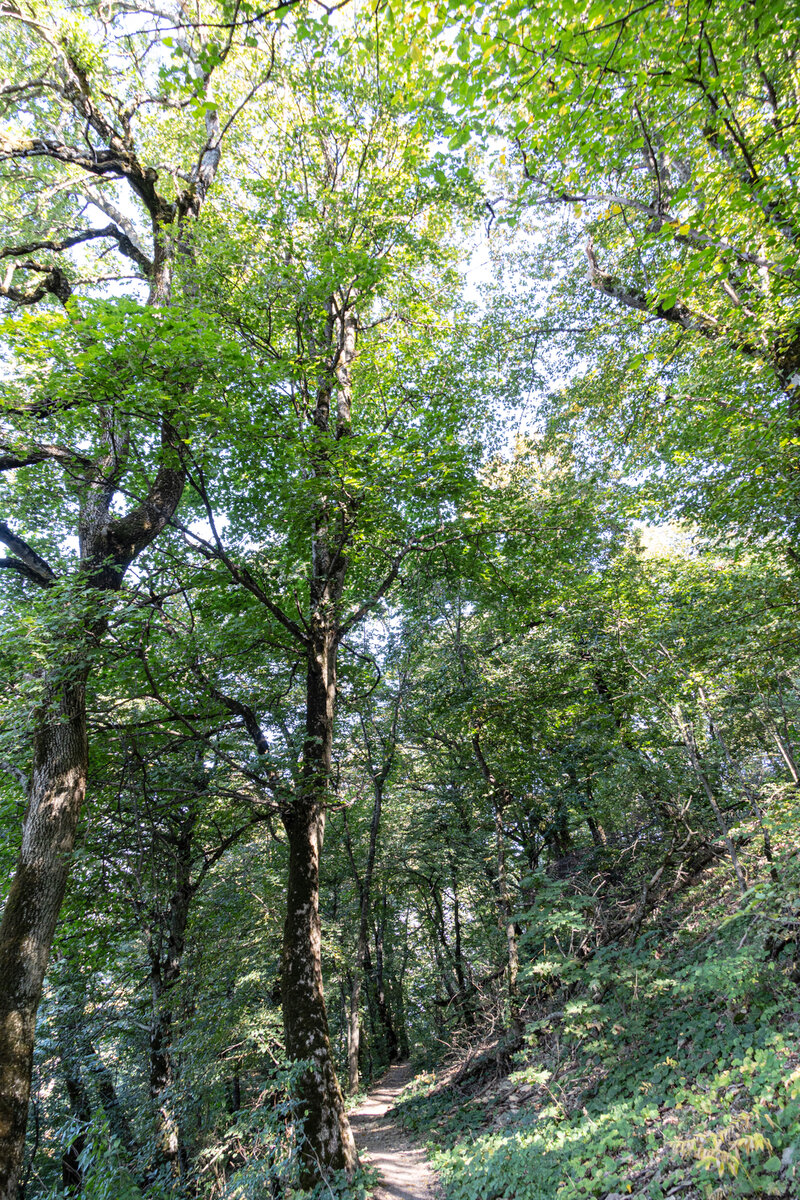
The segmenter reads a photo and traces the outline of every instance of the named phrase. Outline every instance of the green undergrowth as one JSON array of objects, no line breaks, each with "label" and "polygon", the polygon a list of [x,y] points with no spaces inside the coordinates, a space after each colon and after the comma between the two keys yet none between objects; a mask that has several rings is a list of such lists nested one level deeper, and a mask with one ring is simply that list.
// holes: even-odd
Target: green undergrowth
[{"label": "green undergrowth", "polygon": [[418,1077],[396,1106],[401,1122],[427,1144],[450,1200],[576,1200],[630,1196],[715,1200],[740,1196],[800,1197],[800,1002],[797,979],[797,921],[800,917],[800,860],[795,855],[780,863],[780,883],[761,882],[739,904],[732,898],[721,867],[631,945],[599,948],[587,963],[548,953],[546,967],[537,959],[538,974],[558,978],[561,992],[551,994],[550,1013],[528,1023],[525,1047],[506,1083],[446,1084],[429,1075]]}]

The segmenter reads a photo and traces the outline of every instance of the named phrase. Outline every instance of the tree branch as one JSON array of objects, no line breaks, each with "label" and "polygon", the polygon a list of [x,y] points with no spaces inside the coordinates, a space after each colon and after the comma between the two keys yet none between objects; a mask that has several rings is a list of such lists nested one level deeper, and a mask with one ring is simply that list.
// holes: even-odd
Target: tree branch
[{"label": "tree branch", "polygon": [[19,571],[42,586],[49,586],[56,580],[56,574],[45,560],[21,538],[12,532],[4,522],[0,522],[0,541],[8,547],[17,558],[10,560],[2,560],[3,565]]},{"label": "tree branch", "polygon": [[680,301],[668,306],[651,301],[646,294],[635,288],[624,285],[609,273],[604,271],[599,267],[594,250],[594,240],[590,238],[585,249],[588,266],[588,277],[593,288],[631,308],[656,316],[663,320],[678,324],[683,328],[713,339],[719,336],[719,328],[709,319],[700,317]]},{"label": "tree branch", "polygon": [[72,450],[54,444],[38,443],[28,446],[19,447],[15,449],[10,446],[0,442],[0,448],[7,453],[0,455],[0,471],[10,470],[51,460],[64,465],[72,465],[84,468],[92,467],[92,460]]},{"label": "tree branch", "polygon": [[72,288],[64,272],[58,266],[48,267],[31,261],[20,264],[24,268],[42,273],[43,277],[38,283],[31,285],[26,289],[15,288],[11,283],[14,271],[13,265],[7,271],[5,281],[0,284],[0,296],[4,296],[19,305],[26,306],[36,304],[48,294],[54,295],[65,306],[72,294]]},{"label": "tree branch", "polygon": [[146,275],[152,271],[152,262],[131,239],[128,235],[113,224],[109,224],[104,229],[83,231],[59,240],[44,240],[13,247],[6,247],[0,250],[0,259],[11,257],[21,257],[42,250],[61,252],[87,241],[101,238],[110,237],[117,241],[120,252],[137,263]]}]

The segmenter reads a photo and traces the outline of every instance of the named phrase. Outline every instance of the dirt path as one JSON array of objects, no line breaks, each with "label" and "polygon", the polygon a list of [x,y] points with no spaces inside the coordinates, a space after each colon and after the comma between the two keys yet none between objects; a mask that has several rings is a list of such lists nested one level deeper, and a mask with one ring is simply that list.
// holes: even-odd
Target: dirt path
[{"label": "dirt path", "polygon": [[361,1104],[349,1114],[350,1120],[359,1152],[365,1160],[379,1171],[382,1183],[374,1194],[374,1200],[439,1200],[440,1194],[435,1176],[428,1163],[423,1149],[414,1146],[396,1123],[387,1115],[401,1089],[413,1078],[414,1072],[409,1065],[391,1067]]}]

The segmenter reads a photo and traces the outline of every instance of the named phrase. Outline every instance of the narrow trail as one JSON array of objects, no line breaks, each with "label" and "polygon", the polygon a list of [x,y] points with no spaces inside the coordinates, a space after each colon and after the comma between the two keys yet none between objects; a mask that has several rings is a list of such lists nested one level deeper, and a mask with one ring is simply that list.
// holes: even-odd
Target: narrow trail
[{"label": "narrow trail", "polygon": [[349,1114],[358,1150],[363,1159],[379,1171],[382,1181],[374,1195],[374,1200],[439,1200],[440,1193],[435,1175],[428,1164],[424,1150],[415,1146],[388,1114],[402,1088],[413,1078],[414,1071],[408,1064],[390,1068],[361,1104]]}]

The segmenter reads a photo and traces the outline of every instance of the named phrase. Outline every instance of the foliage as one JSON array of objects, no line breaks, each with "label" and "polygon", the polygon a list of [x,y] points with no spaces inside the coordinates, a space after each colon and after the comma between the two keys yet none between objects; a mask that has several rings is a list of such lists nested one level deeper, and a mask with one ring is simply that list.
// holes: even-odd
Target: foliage
[{"label": "foliage", "polygon": [[462,1200],[516,1195],[531,1200],[548,1195],[569,1197],[637,1194],[655,1198],[668,1196],[677,1185],[699,1196],[794,1195],[800,1125],[796,1083],[798,1014],[794,984],[766,952],[770,918],[796,871],[796,858],[789,857],[787,877],[780,890],[771,884],[745,912],[708,902],[719,893],[719,877],[707,878],[632,947],[610,946],[579,966],[563,1009],[528,1025],[528,1044],[511,1079],[517,1089],[517,1105],[503,1112],[503,1094],[493,1086],[468,1103],[445,1085],[419,1087],[400,1101],[399,1112],[406,1125],[428,1139],[449,1196]]},{"label": "foliage", "polygon": [[[800,1099],[797,808],[799,715],[796,376],[800,363],[795,141],[797,12],[792,4],[587,3],[377,6],[203,4],[40,5],[4,8],[0,322],[3,593],[0,880],[10,882],[38,744],[56,720],[59,687],[86,680],[90,777],[40,1014],[27,1160],[27,1200],[74,1195],[223,1200],[300,1195],[303,1062],[288,1062],[282,1001],[292,821],[317,784],[322,973],[336,1070],[363,1086],[409,1054],[424,1068],[399,1109],[409,1129],[428,1140],[451,1199],[796,1195]],[[166,475],[182,485],[158,539],[134,538],[123,571],[105,591],[86,553],[88,530],[158,524]],[[493,273],[477,290],[469,254],[487,212]],[[324,1181],[317,1195],[365,1195],[376,1182],[368,1171]],[[309,706],[315,670],[324,681],[327,746]]]}]

